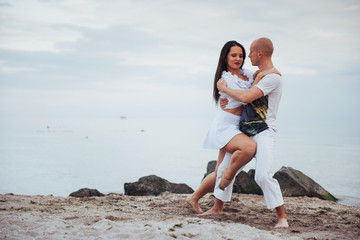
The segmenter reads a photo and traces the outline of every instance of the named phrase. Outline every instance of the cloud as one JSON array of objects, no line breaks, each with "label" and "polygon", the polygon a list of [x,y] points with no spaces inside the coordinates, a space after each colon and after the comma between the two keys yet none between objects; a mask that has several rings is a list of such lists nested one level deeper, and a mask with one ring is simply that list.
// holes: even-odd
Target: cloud
[{"label": "cloud", "polygon": [[80,33],[70,29],[62,29],[56,28],[44,21],[28,16],[21,16],[13,14],[4,13],[1,18],[0,32],[2,33],[0,36],[1,49],[31,51],[42,51],[59,52],[67,49],[60,49],[58,43],[65,42],[73,42],[82,37]]},{"label": "cloud", "polygon": [[358,5],[353,5],[346,7],[345,6],[345,11],[349,11],[352,12],[352,11],[356,12],[357,10],[357,13],[360,9],[360,4],[356,4]]},{"label": "cloud", "polygon": [[25,67],[7,67],[5,62],[4,61],[0,61],[0,72],[5,73],[15,73],[26,72],[33,71],[37,71],[39,70],[35,68]]},{"label": "cloud", "polygon": [[[360,68],[360,48],[357,41],[360,37],[360,9],[357,1],[288,1],[282,0],[270,1],[230,1],[225,4],[217,1],[177,1],[169,0],[147,1],[97,1],[93,0],[35,1],[13,0],[10,7],[0,7],[0,88],[7,97],[7,105],[2,104],[1,111],[11,105],[14,109],[21,109],[21,104],[16,99],[26,96],[31,97],[41,96],[36,102],[41,110],[42,101],[47,101],[55,106],[63,104],[63,108],[73,109],[77,107],[94,114],[98,111],[115,112],[121,107],[136,114],[138,109],[149,114],[160,111],[158,106],[186,116],[188,112],[199,114],[198,105],[202,106],[202,114],[208,116],[214,110],[211,97],[213,78],[221,47],[229,40],[238,40],[248,48],[253,40],[266,35],[273,40],[275,48],[273,60],[276,67],[284,74],[285,83],[283,108],[286,113],[294,111],[294,105],[298,113],[284,116],[289,122],[305,119],[309,104],[313,104],[314,116],[328,116],[329,122],[333,119],[330,100],[337,91],[340,97],[352,102],[359,100],[353,89],[359,88]],[[245,68],[255,69],[247,59]],[[306,94],[305,104],[298,104]],[[341,108],[342,114],[349,110]],[[166,115],[169,110],[159,112]],[[343,85],[338,87],[340,79]],[[332,104],[338,106],[340,101]]]},{"label": "cloud", "polygon": [[12,5],[10,3],[6,2],[0,2],[0,7],[12,7]]}]

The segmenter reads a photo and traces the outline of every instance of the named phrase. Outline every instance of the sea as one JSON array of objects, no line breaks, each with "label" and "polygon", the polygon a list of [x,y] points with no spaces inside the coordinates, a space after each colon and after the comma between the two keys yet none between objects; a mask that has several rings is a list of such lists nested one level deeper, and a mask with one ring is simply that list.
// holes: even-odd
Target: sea
[{"label": "sea", "polygon": [[[217,158],[217,150],[202,149],[203,139],[211,122],[207,119],[163,118],[153,118],[122,116],[99,118],[87,118],[49,119],[43,118],[1,119],[0,144],[0,194],[11,193],[29,195],[51,195],[64,197],[81,188],[95,188],[104,193],[124,193],[124,183],[136,181],[143,176],[156,175],[174,183],[184,183],[195,190],[199,185],[206,171],[207,163]],[[311,137],[302,131],[297,132],[280,130],[277,133],[275,159],[272,165],[274,173],[283,166],[295,168],[311,178],[332,194],[337,197],[342,204],[360,206],[360,142],[358,136],[340,138],[336,136]],[[254,159],[243,169],[247,171],[256,167]]]}]

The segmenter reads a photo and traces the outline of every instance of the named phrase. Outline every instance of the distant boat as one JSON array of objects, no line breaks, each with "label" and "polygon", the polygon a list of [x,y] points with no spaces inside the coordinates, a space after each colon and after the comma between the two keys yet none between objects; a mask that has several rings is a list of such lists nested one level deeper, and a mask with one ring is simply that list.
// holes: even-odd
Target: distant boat
[{"label": "distant boat", "polygon": [[127,119],[127,116],[123,115],[124,116],[120,116],[120,119]]}]

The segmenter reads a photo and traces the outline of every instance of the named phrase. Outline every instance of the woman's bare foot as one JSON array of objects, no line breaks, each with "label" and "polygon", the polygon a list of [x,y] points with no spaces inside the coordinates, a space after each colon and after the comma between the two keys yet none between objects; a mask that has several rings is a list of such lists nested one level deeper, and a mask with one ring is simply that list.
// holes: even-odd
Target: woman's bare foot
[{"label": "woman's bare foot", "polygon": [[275,228],[288,228],[289,226],[286,218],[281,218],[277,221],[279,222],[275,225]]},{"label": "woman's bare foot", "polygon": [[190,205],[197,214],[199,214],[203,213],[203,211],[200,207],[198,201],[197,201],[193,199],[193,195],[190,195],[190,196],[186,198],[186,202]]},{"label": "woman's bare foot", "polygon": [[217,209],[213,207],[214,208],[212,208],[205,212],[200,215],[206,216],[204,215],[212,215],[223,214],[223,210],[221,209]]},{"label": "woman's bare foot", "polygon": [[222,176],[219,186],[220,189],[223,190],[228,186],[229,186],[232,180],[233,179],[228,179],[228,169],[224,169],[222,172]]}]

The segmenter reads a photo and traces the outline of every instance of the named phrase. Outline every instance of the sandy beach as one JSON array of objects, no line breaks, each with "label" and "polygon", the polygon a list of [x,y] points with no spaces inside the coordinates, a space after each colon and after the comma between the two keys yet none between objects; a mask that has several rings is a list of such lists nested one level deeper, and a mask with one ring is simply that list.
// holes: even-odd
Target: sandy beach
[{"label": "sandy beach", "polygon": [[[101,197],[80,198],[47,196],[32,196],[8,194],[0,195],[0,239],[229,239],[351,239],[360,239],[360,207],[343,205],[338,203],[307,197],[285,198],[286,206],[290,227],[286,229],[272,229],[276,222],[275,211],[267,209],[263,197],[255,195],[234,194],[231,202],[226,204],[223,215],[211,216],[200,216],[195,214],[185,201],[187,194],[173,194],[165,192],[159,196],[145,196],[137,197],[114,193]],[[200,202],[200,206],[205,210],[210,208],[215,200],[212,194],[208,194]]]}]

